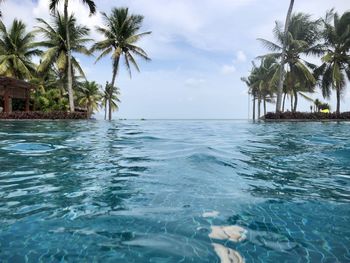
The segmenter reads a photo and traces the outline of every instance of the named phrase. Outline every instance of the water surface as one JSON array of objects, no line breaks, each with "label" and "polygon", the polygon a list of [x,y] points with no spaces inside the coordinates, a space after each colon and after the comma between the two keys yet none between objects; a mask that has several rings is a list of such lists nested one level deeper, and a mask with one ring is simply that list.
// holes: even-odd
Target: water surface
[{"label": "water surface", "polygon": [[[212,244],[217,244],[237,252],[247,262],[350,262],[350,123],[251,123],[244,121],[122,121],[109,123],[101,121],[22,122],[0,122],[0,262],[221,262]],[[246,230],[246,236],[239,241],[210,238],[211,226],[238,226]]]}]

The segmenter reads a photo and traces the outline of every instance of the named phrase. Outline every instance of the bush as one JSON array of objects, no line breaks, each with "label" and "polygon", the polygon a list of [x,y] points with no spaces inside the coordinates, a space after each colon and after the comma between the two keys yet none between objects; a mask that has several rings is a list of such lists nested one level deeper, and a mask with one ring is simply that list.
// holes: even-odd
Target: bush
[{"label": "bush", "polygon": [[36,111],[26,112],[20,111],[22,112],[3,113],[5,112],[0,113],[0,119],[46,119],[50,120],[71,119],[87,119],[87,113],[81,112],[73,112],[73,113],[62,111],[42,112]]},{"label": "bush", "polygon": [[333,113],[325,113],[315,112],[311,113],[303,112],[288,112],[276,113],[268,112],[263,118],[263,119],[272,120],[320,120],[350,120],[350,112],[344,112],[339,114]]}]

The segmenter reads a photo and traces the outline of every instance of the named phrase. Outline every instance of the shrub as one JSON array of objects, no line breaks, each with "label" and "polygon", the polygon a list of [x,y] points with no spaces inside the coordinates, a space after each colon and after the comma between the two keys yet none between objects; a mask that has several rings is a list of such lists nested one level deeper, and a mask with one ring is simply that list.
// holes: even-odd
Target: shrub
[{"label": "shrub", "polygon": [[73,112],[73,113],[62,111],[43,112],[37,111],[26,112],[20,111],[22,112],[3,113],[5,112],[0,113],[0,119],[46,119],[50,120],[71,119],[87,119],[87,114],[84,112]]},{"label": "shrub", "polygon": [[280,119],[281,120],[289,120],[287,119],[295,120],[299,119],[300,120],[329,120],[327,119],[336,120],[350,120],[350,112],[344,112],[339,114],[339,115],[335,113],[325,113],[315,112],[311,113],[303,112],[288,112],[276,113],[268,112],[263,118],[263,119],[272,120],[276,120]]}]

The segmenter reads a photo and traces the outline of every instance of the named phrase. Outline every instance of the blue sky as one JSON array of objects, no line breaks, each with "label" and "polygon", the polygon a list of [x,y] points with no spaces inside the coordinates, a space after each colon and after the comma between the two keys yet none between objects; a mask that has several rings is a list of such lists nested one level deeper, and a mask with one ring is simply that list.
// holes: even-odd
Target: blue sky
[{"label": "blue sky", "polygon": [[[131,12],[144,15],[144,31],[152,30],[152,35],[139,43],[149,54],[152,59],[151,63],[140,61],[141,74],[135,71],[131,80],[125,70],[120,71],[117,82],[122,92],[120,110],[113,115],[117,118],[213,118],[228,119],[237,118],[242,119],[248,117],[248,98],[245,85],[240,81],[240,77],[248,75],[251,67],[251,61],[257,56],[266,52],[255,38],[259,37],[272,39],[272,30],[275,20],[284,21],[290,0],[142,0],[96,0],[98,10],[108,13],[112,7],[128,6]],[[36,17],[49,19],[48,0],[8,0],[2,7],[5,23],[9,24],[15,17],[24,20],[30,29],[34,26]],[[324,15],[327,10],[333,7],[340,13],[350,9],[349,0],[295,0],[295,11],[303,11],[311,14],[316,18]],[[94,80],[101,84],[111,80],[111,61],[108,57],[94,65],[94,58],[78,56],[89,80]],[[88,17],[88,10],[82,6],[78,0],[72,0],[71,9],[77,16],[79,22],[90,27],[94,39],[102,38],[94,31],[95,25],[101,25],[102,21],[99,14],[92,17]],[[342,111],[350,110],[350,86],[343,96]],[[300,101],[300,110],[309,110],[310,102]],[[330,102],[335,109],[335,102],[333,97]],[[310,61],[317,62],[318,58],[309,58]],[[320,93],[313,96],[321,98]],[[274,109],[272,104],[268,109]]]}]

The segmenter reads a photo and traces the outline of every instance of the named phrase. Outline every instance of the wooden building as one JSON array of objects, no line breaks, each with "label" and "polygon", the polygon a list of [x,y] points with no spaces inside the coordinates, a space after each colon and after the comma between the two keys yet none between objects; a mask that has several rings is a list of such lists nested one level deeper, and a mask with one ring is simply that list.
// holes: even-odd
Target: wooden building
[{"label": "wooden building", "polygon": [[25,81],[20,80],[8,77],[0,76],[0,100],[2,100],[3,110],[4,112],[8,113],[12,112],[12,99],[19,99],[24,100],[25,104],[25,111],[29,111],[30,91],[35,88],[34,87],[33,85]]}]

